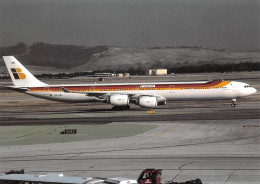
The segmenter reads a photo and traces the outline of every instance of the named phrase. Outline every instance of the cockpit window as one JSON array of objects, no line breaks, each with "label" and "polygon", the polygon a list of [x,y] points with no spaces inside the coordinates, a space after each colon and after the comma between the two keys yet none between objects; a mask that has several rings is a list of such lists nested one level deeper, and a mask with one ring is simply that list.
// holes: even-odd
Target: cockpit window
[{"label": "cockpit window", "polygon": [[248,88],[252,86],[246,85],[245,84],[244,88]]}]

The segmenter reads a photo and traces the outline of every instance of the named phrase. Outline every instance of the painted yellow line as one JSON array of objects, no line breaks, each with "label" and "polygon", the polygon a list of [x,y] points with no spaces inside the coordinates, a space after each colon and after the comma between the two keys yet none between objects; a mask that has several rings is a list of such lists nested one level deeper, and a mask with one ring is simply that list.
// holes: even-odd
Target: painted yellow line
[{"label": "painted yellow line", "polygon": [[155,114],[157,112],[155,111],[146,111],[147,114]]},{"label": "painted yellow line", "polygon": [[244,125],[246,126],[242,126],[246,128],[253,127],[253,128],[260,127],[260,125]]}]

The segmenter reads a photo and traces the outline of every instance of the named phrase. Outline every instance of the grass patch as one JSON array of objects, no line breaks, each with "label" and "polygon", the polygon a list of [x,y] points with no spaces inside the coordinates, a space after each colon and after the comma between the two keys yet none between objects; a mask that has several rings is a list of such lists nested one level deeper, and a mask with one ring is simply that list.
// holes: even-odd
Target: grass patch
[{"label": "grass patch", "polygon": [[[0,132],[0,146],[14,146],[21,145],[44,144],[52,143],[73,142],[91,140],[111,138],[115,138],[126,137],[137,135],[157,127],[156,125],[142,124],[133,124],[124,123],[120,124],[116,124],[94,125],[67,125],[63,126],[59,125],[54,125],[32,126],[5,126],[1,127]],[[77,134],[59,134],[64,128],[69,129],[77,129]]]}]

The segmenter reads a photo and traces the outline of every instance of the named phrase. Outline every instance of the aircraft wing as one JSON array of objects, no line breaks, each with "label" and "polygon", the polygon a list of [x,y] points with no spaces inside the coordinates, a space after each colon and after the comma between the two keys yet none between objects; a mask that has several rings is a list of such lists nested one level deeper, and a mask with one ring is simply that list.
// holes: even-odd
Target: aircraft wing
[{"label": "aircraft wing", "polygon": [[86,96],[93,96],[101,99],[105,99],[112,94],[105,92],[90,92],[92,91],[88,92],[73,92],[63,87],[62,88],[63,92],[68,93],[73,93],[86,94]]},{"label": "aircraft wing", "polygon": [[121,92],[116,93],[100,92],[90,92],[92,91],[84,92],[72,92],[69,90],[63,87],[62,86],[62,90],[67,93],[75,93],[86,94],[88,96],[92,96],[96,97],[100,99],[105,99],[112,95],[116,95],[116,94],[120,95],[125,94],[123,95],[128,95],[131,99],[132,100],[137,99],[143,96],[156,97],[156,98],[166,100],[166,98],[162,96],[158,95],[152,95],[144,94],[128,93],[119,93]]}]

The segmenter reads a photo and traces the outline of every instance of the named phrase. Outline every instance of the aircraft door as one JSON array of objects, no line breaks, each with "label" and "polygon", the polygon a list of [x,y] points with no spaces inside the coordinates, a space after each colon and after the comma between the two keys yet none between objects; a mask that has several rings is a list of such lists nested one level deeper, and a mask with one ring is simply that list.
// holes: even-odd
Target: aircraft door
[{"label": "aircraft door", "polygon": [[232,86],[232,91],[235,92],[238,90],[236,85],[235,84],[231,84]]},{"label": "aircraft door", "polygon": [[49,95],[50,93],[49,88],[50,87],[44,87],[44,95],[50,96]]},{"label": "aircraft door", "polygon": [[139,94],[140,86],[136,86],[135,93],[138,94]]},{"label": "aircraft door", "polygon": [[170,85],[169,87],[169,91],[170,93],[174,93],[174,85]]},{"label": "aircraft door", "polygon": [[95,90],[95,86],[91,86],[90,89],[91,92],[94,92]]}]

